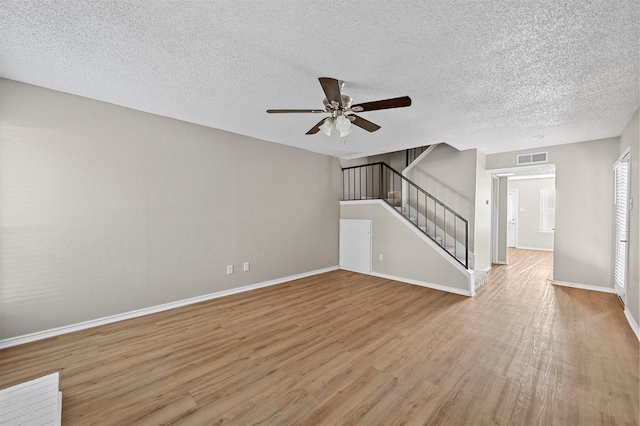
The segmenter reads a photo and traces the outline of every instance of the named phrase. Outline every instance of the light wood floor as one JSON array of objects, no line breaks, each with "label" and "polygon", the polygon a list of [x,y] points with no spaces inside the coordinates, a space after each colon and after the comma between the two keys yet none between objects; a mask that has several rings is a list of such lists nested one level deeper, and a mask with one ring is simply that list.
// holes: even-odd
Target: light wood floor
[{"label": "light wood floor", "polygon": [[64,425],[124,424],[236,424],[309,424],[574,425],[638,425],[639,400],[638,342],[627,323],[619,303],[613,295],[549,285],[552,253],[511,250],[509,266],[494,266],[487,283],[474,299],[344,271],[338,271],[149,316],[87,330],[0,351],[0,388],[60,370]]}]

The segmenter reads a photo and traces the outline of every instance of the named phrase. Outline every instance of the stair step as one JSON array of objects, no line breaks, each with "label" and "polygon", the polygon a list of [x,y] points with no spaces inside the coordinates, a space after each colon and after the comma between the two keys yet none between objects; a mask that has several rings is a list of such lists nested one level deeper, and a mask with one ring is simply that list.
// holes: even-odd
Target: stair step
[{"label": "stair step", "polygon": [[419,225],[419,227],[421,230],[427,234],[429,234],[430,230],[430,228],[425,225]]}]

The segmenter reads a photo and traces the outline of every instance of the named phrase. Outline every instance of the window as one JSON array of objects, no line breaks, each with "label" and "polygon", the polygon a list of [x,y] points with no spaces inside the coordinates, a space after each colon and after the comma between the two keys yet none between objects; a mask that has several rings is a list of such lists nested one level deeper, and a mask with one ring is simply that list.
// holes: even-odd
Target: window
[{"label": "window", "polygon": [[553,233],[555,226],[555,189],[542,189],[540,192],[540,214],[539,233]]}]

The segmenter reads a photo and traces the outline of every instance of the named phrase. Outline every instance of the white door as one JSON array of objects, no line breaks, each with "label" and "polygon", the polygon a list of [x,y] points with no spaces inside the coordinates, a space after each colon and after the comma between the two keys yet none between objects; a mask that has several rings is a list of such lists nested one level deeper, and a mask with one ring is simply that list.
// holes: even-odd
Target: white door
[{"label": "white door", "polygon": [[371,272],[372,266],[372,221],[368,220],[358,220],[340,219],[340,243],[339,250],[340,266],[352,270],[364,272]]},{"label": "white door", "polygon": [[515,188],[508,191],[507,204],[507,247],[517,247],[517,234],[518,212],[518,192]]},{"label": "white door", "polygon": [[628,243],[628,213],[629,203],[628,186],[629,162],[629,155],[627,154],[618,161],[614,167],[615,177],[615,242],[614,289],[624,303],[626,302],[625,295],[627,265]]}]

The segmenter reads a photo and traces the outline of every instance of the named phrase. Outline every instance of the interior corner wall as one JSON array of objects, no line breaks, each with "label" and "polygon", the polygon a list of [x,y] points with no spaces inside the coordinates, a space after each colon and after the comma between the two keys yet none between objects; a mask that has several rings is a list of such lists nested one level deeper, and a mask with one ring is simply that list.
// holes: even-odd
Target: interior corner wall
[{"label": "interior corner wall", "polygon": [[550,178],[514,179],[509,180],[509,189],[518,189],[518,221],[517,225],[518,229],[518,248],[534,249],[552,251],[554,246],[553,241],[554,236],[553,233],[540,233],[540,191],[544,189],[555,189],[555,178]]},{"label": "interior corner wall", "polygon": [[365,158],[367,159],[366,164],[371,164],[379,162],[383,162],[400,173],[404,170],[405,166],[406,158],[405,151],[393,151],[395,152],[390,152],[367,157]]},{"label": "interior corner wall", "polygon": [[631,174],[629,178],[629,185],[630,197],[633,201],[633,208],[630,212],[628,242],[629,240],[628,258],[626,307],[635,320],[636,324],[640,324],[640,250],[639,246],[640,232],[640,164],[639,160],[640,148],[640,109],[638,109],[620,137],[619,154],[620,156],[627,148],[631,148]]},{"label": "interior corner wall", "polygon": [[406,168],[406,151],[395,151],[390,153],[389,154],[389,166],[400,173]]},{"label": "interior corner wall", "polygon": [[474,239],[474,269],[484,270],[490,268],[492,264],[491,259],[491,203],[492,181],[491,174],[486,171],[486,157],[484,153],[476,150],[477,155],[476,158],[476,183],[474,229],[475,234]]},{"label": "interior corner wall", "polygon": [[487,155],[487,170],[516,167],[516,155],[543,151],[548,152],[548,162],[556,164],[556,228],[554,238],[554,280],[570,283],[612,288],[612,251],[613,238],[611,234],[613,189],[613,172],[612,167],[618,156],[619,138],[606,139]]},{"label": "interior corner wall", "polygon": [[[5,339],[304,273],[338,265],[340,177],[339,161],[334,158],[13,81],[2,79],[0,83],[2,132],[1,184],[2,214],[1,232],[0,339]],[[226,275],[226,265],[235,265],[235,274]],[[250,271],[242,272],[242,262],[250,262]]]}]

